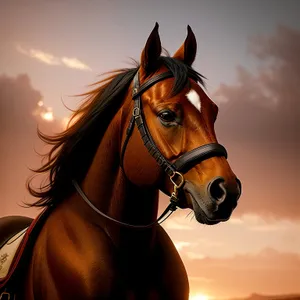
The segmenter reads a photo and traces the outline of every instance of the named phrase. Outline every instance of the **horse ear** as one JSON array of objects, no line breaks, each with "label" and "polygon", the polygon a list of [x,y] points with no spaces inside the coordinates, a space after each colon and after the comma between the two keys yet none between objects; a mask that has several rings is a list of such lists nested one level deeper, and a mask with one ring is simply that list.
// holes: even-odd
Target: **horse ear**
[{"label": "horse ear", "polygon": [[159,26],[157,22],[156,22],[154,28],[149,36],[141,55],[141,64],[142,68],[144,68],[147,73],[150,72],[154,71],[157,67],[158,59],[160,56],[162,50],[161,43],[158,31]]},{"label": "horse ear", "polygon": [[187,29],[187,36],[184,42],[181,46],[176,52],[173,57],[184,62],[186,64],[190,66],[192,65],[195,59],[197,50],[197,44],[195,36],[190,26],[188,24]]}]

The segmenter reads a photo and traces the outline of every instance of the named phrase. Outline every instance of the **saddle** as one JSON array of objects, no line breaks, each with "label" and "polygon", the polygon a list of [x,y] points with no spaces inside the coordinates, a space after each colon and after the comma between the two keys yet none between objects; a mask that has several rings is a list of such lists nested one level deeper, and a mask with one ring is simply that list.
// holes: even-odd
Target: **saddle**
[{"label": "saddle", "polygon": [[36,219],[20,216],[12,216],[0,218],[0,300],[13,299],[18,289],[18,283],[23,281],[20,280],[24,274],[31,257],[33,248],[38,235],[41,230],[46,219],[49,214],[51,209],[47,207]]}]

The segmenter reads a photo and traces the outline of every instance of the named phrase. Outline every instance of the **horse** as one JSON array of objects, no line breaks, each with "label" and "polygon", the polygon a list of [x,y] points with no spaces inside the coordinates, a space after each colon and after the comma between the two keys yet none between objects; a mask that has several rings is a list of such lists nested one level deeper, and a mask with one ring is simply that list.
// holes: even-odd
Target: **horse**
[{"label": "horse", "polygon": [[[163,55],[157,22],[141,53],[140,63],[131,68],[114,71],[106,78],[97,82],[94,89],[82,95],[85,99],[73,114],[69,125],[63,132],[51,136],[38,132],[39,137],[52,147],[46,157],[48,161],[35,171],[35,175],[46,174],[48,179],[38,190],[32,187],[32,177],[27,182],[28,190],[37,200],[27,206],[43,208],[43,213],[35,221],[23,219],[20,228],[29,227],[35,222],[35,235],[24,233],[31,248],[13,285],[15,299],[33,300],[90,299],[162,299],[183,300],[189,298],[189,284],[186,269],[171,239],[160,224],[178,208],[192,210],[198,223],[211,225],[227,221],[237,205],[241,192],[241,183],[228,164],[226,148],[217,142],[214,126],[219,109],[205,91],[205,77],[192,68],[197,52],[196,38],[190,26],[187,27],[187,37],[173,56]],[[159,191],[170,197],[170,202],[165,211],[158,217]],[[10,295],[7,289],[2,296]],[[16,219],[10,222],[16,224]]]}]

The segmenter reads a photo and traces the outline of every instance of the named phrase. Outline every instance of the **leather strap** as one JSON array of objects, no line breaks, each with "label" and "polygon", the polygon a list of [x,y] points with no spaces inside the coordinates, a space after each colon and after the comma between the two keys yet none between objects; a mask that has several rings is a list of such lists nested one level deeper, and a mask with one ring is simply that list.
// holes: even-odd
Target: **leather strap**
[{"label": "leather strap", "polygon": [[[158,225],[165,221],[177,208],[176,206],[177,202],[172,199],[171,198],[171,202],[161,215],[157,220],[149,224],[145,225],[135,225],[119,221],[114,218],[113,218],[102,212],[91,202],[75,180],[72,180],[72,183],[78,193],[87,204],[98,214],[107,219],[125,227],[129,228],[140,229],[144,229],[153,227],[154,225]],[[169,214],[167,213],[170,212]]]},{"label": "leather strap", "polygon": [[175,169],[179,172],[184,173],[197,164],[202,161],[216,156],[223,156],[227,159],[227,152],[225,148],[220,144],[216,143],[212,143],[210,144],[206,144],[197,148],[194,149],[184,154],[180,157],[178,158],[174,164]]},{"label": "leather strap", "polygon": [[169,72],[162,73],[151,78],[141,85],[139,85],[139,78],[138,71],[136,74],[134,78],[134,83],[132,95],[132,99],[135,99],[142,94],[148,89],[152,86],[158,82],[163,80],[164,79],[173,77],[173,76],[172,72],[168,71]]}]

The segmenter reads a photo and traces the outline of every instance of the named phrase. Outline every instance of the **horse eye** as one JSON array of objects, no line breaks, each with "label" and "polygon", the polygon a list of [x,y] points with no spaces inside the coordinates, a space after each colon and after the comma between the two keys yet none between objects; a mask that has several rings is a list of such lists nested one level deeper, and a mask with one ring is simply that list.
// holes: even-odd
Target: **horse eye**
[{"label": "horse eye", "polygon": [[160,112],[158,115],[160,119],[164,122],[172,122],[176,121],[176,116],[173,112],[168,110],[163,110],[165,111]]}]

